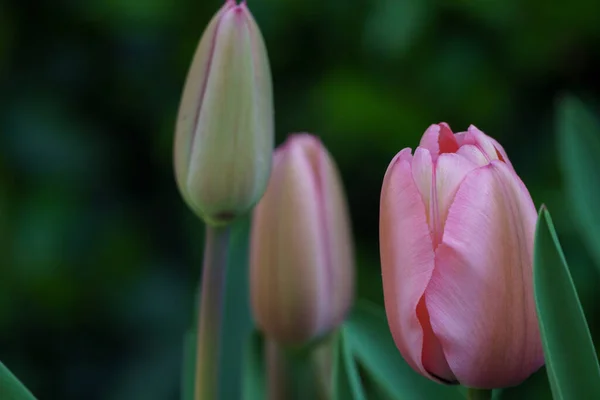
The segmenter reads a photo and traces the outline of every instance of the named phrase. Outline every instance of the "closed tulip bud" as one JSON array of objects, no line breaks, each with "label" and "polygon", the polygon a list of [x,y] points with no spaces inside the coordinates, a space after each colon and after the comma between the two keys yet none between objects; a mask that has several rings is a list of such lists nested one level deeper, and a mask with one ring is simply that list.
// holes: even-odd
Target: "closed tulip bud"
[{"label": "closed tulip bud", "polygon": [[184,199],[193,211],[212,224],[223,224],[249,211],[264,193],[270,172],[274,137],[274,122],[271,78],[267,54],[260,31],[245,3],[238,5],[232,0],[228,0],[208,25],[199,44],[186,80],[177,120],[174,150],[174,160],[177,183]]},{"label": "closed tulip bud", "polygon": [[419,373],[432,379],[448,383],[457,381],[466,386],[485,389],[517,385],[543,365],[544,360],[534,301],[532,280],[533,240],[537,213],[528,191],[514,170],[503,148],[496,141],[473,126],[463,133],[453,134],[448,125],[443,123],[429,127],[413,155],[410,148],[402,150],[392,161],[385,175],[381,196],[380,221],[380,247],[386,312],[390,328],[396,344],[406,361]]},{"label": "closed tulip bud", "polygon": [[332,158],[317,138],[307,134],[291,135],[284,144],[275,151],[273,170],[266,193],[255,209],[252,220],[250,271],[252,310],[258,325],[269,338],[283,345],[301,345],[325,335],[341,324],[353,300],[354,282],[354,270],[353,247],[348,212],[341,180]]}]

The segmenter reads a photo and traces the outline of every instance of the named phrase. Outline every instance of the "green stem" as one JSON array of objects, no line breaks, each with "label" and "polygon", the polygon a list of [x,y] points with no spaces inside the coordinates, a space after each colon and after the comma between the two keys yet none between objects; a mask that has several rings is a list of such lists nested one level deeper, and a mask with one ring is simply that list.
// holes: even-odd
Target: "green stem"
[{"label": "green stem", "polygon": [[289,379],[288,372],[286,366],[286,360],[283,351],[277,343],[265,337],[265,352],[267,375],[267,400],[278,400],[285,399],[290,390],[288,381]]},{"label": "green stem", "polygon": [[219,355],[223,307],[227,258],[230,232],[230,227],[214,227],[207,224],[205,243],[204,261],[201,286],[200,313],[198,319],[197,352],[196,365],[195,394],[195,400],[217,400],[218,388]]},{"label": "green stem", "polygon": [[468,399],[471,400],[488,400],[492,399],[492,390],[483,389],[479,389],[469,388],[468,391]]},{"label": "green stem", "polygon": [[268,400],[291,400],[322,399],[326,398],[323,392],[322,384],[319,380],[318,368],[313,349],[292,350],[284,348],[273,341],[267,339],[266,346],[268,390]]}]

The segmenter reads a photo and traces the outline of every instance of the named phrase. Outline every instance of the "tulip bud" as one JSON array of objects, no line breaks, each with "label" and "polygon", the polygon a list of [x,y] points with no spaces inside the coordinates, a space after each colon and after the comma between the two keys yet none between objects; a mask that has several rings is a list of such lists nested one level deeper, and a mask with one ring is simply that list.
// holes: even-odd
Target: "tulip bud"
[{"label": "tulip bud", "polygon": [[487,389],[517,385],[543,365],[544,360],[534,300],[532,279],[533,241],[537,214],[529,192],[515,172],[503,148],[494,140],[473,126],[463,133],[453,134],[447,124],[431,125],[425,133],[413,156],[409,148],[402,150],[391,163],[385,175],[381,196],[380,221],[380,247],[386,312],[390,328],[398,349],[413,369],[425,376],[440,382],[459,382],[465,386]]},{"label": "tulip bud", "polygon": [[174,150],[174,162],[177,183],[183,197],[192,210],[208,222],[214,224],[226,223],[238,216],[249,211],[264,193],[270,172],[274,137],[272,86],[267,54],[260,31],[245,3],[238,5],[232,0],[228,0],[208,25],[197,48],[185,85],[177,119]]},{"label": "tulip bud", "polygon": [[353,300],[354,286],[354,268],[353,249],[348,211],[339,174],[330,155],[317,138],[307,134],[291,135],[284,144],[275,151],[273,170],[266,193],[255,209],[253,216],[251,238],[250,275],[252,310],[258,325],[268,338],[284,345],[301,345],[327,334],[341,324]]}]

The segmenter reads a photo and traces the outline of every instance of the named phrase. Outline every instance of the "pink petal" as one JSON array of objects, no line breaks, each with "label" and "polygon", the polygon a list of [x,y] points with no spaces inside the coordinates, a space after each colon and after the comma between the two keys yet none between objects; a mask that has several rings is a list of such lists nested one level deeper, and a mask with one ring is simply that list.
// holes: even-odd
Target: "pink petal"
[{"label": "pink petal", "polygon": [[412,176],[421,196],[425,208],[426,218],[430,230],[432,233],[434,229],[433,222],[433,218],[431,218],[431,200],[433,176],[433,166],[431,154],[426,148],[419,147],[415,150],[415,154],[412,160]]},{"label": "pink petal", "polygon": [[520,186],[509,167],[500,161],[494,161],[490,165],[472,171],[461,184],[447,217],[443,240],[436,253],[434,273],[426,292],[426,300],[433,329],[442,346],[451,369],[463,385],[481,388],[495,388],[519,384],[544,363],[533,295],[532,266],[533,236],[537,214],[530,196]]},{"label": "pink petal", "polygon": [[457,142],[460,147],[457,153],[461,154],[479,165],[484,165],[494,160],[500,160],[506,162],[512,169],[512,165],[510,162],[506,153],[500,144],[494,139],[478,129],[473,125],[471,125],[467,132],[462,132],[455,135]]},{"label": "pink petal", "polygon": [[507,154],[504,149],[500,144],[500,143],[493,138],[488,136],[488,138],[492,143],[496,150],[499,159],[507,164],[513,171],[514,173],[514,169],[512,164],[509,159]]},{"label": "pink petal", "polygon": [[319,331],[318,320],[313,317],[327,300],[318,286],[314,284],[316,277],[327,268],[327,257],[323,250],[324,234],[318,225],[319,205],[318,194],[309,158],[301,138],[293,138],[286,146],[275,152],[275,164],[266,193],[254,210],[251,237],[251,261],[250,278],[252,290],[251,297],[255,317],[260,327],[268,327],[270,335],[283,342],[293,343],[315,336]]},{"label": "pink petal", "polygon": [[498,154],[490,137],[473,125],[470,125],[467,134],[472,136],[475,141],[477,146],[488,159],[490,162],[499,159]]},{"label": "pink petal", "polygon": [[426,211],[421,195],[414,182],[410,164],[397,155],[389,166],[384,179],[381,196],[380,221],[380,247],[386,312],[390,328],[397,347],[411,367],[425,376],[429,376],[422,363],[423,329],[417,317],[417,306],[431,277],[434,265],[434,254],[429,230],[426,219]]},{"label": "pink petal", "polygon": [[460,147],[467,144],[474,144],[474,139],[471,143],[471,136],[466,134],[468,133],[466,132],[457,132],[459,133],[455,133],[455,138],[459,147]]},{"label": "pink petal", "polygon": [[432,160],[435,162],[438,156],[443,153],[449,153],[456,152],[459,148],[455,138],[448,124],[444,123],[434,124],[429,127],[424,134],[420,142],[420,147],[427,149],[431,154]]},{"label": "pink petal", "polygon": [[325,147],[313,135],[295,135],[300,137],[305,136],[312,139],[314,144],[307,147],[307,154],[312,160],[320,206],[320,214],[318,219],[323,237],[322,247],[328,261],[328,268],[322,271],[321,279],[314,281],[315,285],[320,287],[321,298],[324,304],[317,310],[320,314],[319,323],[319,335],[328,332],[342,323],[352,302],[354,295],[354,250],[350,224],[350,217],[341,177],[333,159]]},{"label": "pink petal", "polygon": [[454,135],[452,131],[447,123],[439,123],[440,128],[439,143],[440,154],[447,153],[455,153],[458,149],[458,144]]},{"label": "pink petal", "polygon": [[437,162],[436,169],[436,194],[437,216],[440,225],[439,229],[440,233],[444,231],[444,227],[449,210],[459,186],[467,174],[479,166],[458,154],[449,153],[440,155]]},{"label": "pink petal", "polygon": [[422,357],[424,367],[427,372],[439,380],[445,383],[452,383],[456,382],[456,378],[450,368],[446,359],[441,345],[434,333],[431,325],[429,313],[427,309],[426,300],[423,296],[417,307],[417,315],[423,329],[423,336],[424,334]]},{"label": "pink petal", "polygon": [[484,166],[490,163],[489,162],[487,155],[482,152],[479,147],[475,144],[463,144],[456,153],[467,159],[478,166]]},{"label": "pink petal", "polygon": [[[419,190],[425,206],[429,228],[432,235],[434,248],[438,245],[442,238],[443,228],[448,211],[457,189],[466,174],[477,167],[473,162],[457,154],[449,153],[441,154],[437,161],[435,169],[435,177],[433,174],[433,165],[429,151],[418,146],[412,161],[412,170],[413,178]],[[434,179],[437,183],[435,190],[432,190]]]},{"label": "pink petal", "polygon": [[409,163],[412,162],[412,149],[410,148],[404,148],[399,152],[397,156],[400,161],[408,161]]},{"label": "pink petal", "polygon": [[419,147],[425,148],[431,153],[432,157],[439,155],[439,135],[440,127],[436,124],[431,124],[428,128],[423,135],[420,142]]}]

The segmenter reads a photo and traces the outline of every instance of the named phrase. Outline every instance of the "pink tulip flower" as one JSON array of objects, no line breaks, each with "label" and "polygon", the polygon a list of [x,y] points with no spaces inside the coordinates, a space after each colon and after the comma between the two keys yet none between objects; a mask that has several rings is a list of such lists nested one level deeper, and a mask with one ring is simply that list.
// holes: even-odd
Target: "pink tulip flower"
[{"label": "pink tulip flower", "polygon": [[273,169],[265,195],[254,210],[252,223],[250,257],[250,286],[252,311],[257,324],[269,339],[283,345],[301,345],[330,333],[342,323],[353,301],[354,289],[354,259],[350,220],[342,183],[334,161],[318,138],[308,134],[291,135],[275,152],[273,159]]},{"label": "pink tulip flower", "polygon": [[413,369],[430,379],[446,383],[458,382],[466,386],[485,389],[513,386],[519,384],[544,364],[544,360],[534,300],[532,278],[533,240],[537,214],[528,190],[517,175],[500,143],[471,125],[466,132],[454,134],[446,123],[429,126],[413,156],[409,147],[399,152],[389,165],[382,187],[380,211],[380,247],[386,314],[393,337],[400,352]]}]

